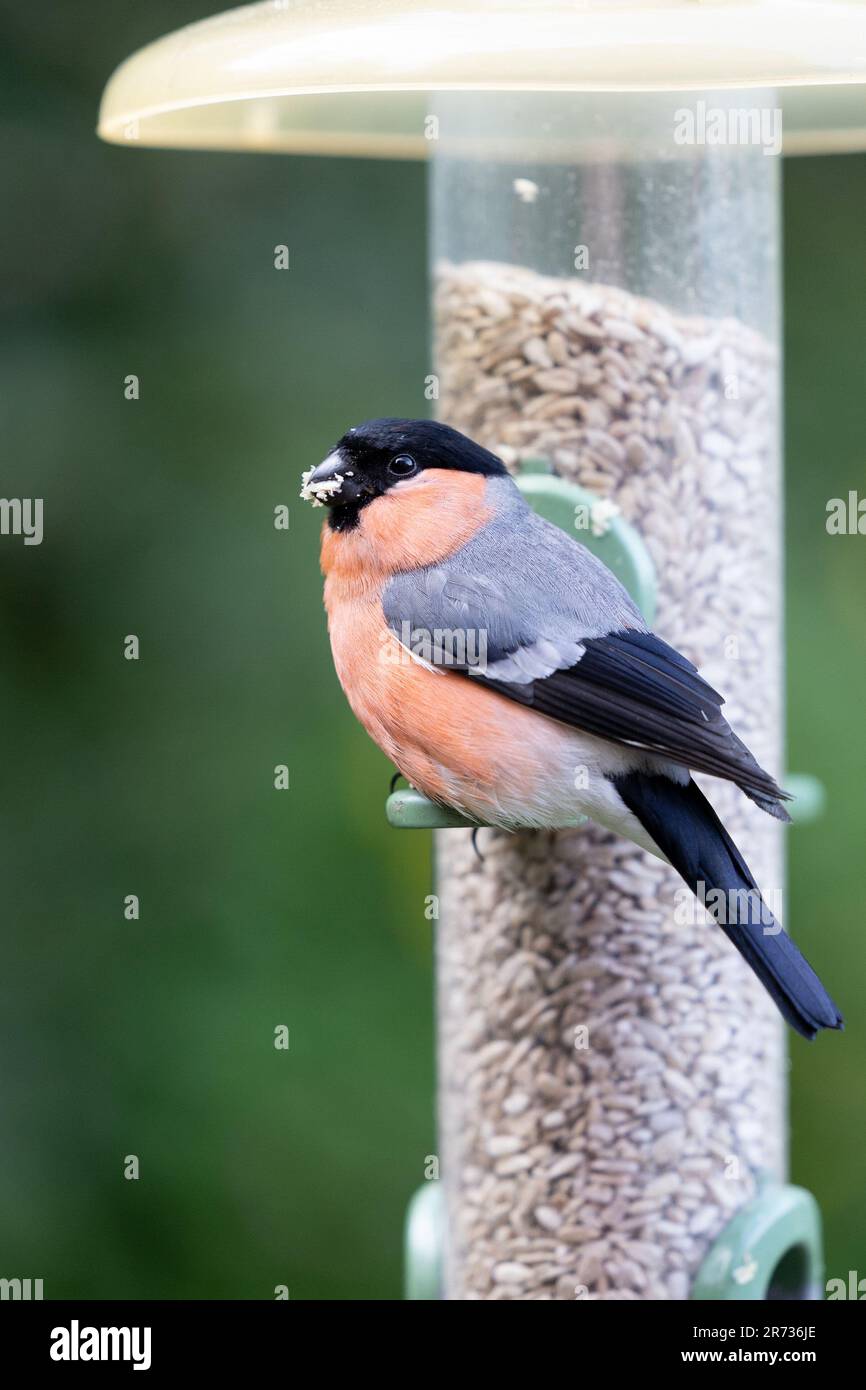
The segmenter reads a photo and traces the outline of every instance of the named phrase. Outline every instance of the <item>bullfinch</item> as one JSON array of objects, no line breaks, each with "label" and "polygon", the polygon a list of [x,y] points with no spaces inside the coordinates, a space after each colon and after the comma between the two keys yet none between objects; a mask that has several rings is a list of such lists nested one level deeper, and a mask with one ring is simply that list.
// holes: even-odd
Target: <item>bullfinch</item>
[{"label": "bullfinch", "polygon": [[587,817],[669,862],[695,893],[701,884],[713,917],[765,986],[790,1026],[809,1039],[821,1028],[841,1028],[841,1015],[815,973],[764,904],[747,864],[689,771],[730,780],[766,813],[786,822],[785,794],[729,726],[722,714],[723,699],[682,655],[652,633],[621,583],[585,546],[533,512],[498,457],[444,423],[381,417],[350,429],[319,466],[304,474],[301,497],[327,507],[321,549],[325,602],[335,668],[351,707],[365,729],[415,788],[473,821],[506,829],[573,827]]}]

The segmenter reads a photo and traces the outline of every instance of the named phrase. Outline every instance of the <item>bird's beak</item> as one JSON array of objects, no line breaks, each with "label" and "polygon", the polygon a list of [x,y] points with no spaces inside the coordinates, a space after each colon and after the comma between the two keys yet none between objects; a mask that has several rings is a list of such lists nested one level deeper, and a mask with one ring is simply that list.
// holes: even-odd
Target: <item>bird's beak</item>
[{"label": "bird's beak", "polygon": [[315,468],[307,471],[302,476],[302,485],[300,496],[303,500],[311,501],[314,506],[337,504],[350,500],[342,494],[346,479],[346,464],[338,450],[333,452]]}]

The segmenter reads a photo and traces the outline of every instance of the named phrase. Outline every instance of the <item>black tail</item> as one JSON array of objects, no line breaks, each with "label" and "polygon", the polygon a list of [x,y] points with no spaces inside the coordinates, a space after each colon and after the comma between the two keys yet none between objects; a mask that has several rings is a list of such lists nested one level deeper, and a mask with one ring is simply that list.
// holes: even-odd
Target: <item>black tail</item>
[{"label": "black tail", "polygon": [[[615,786],[628,807],[694,893],[702,882],[708,895],[707,908],[764,985],[790,1026],[811,1040],[820,1028],[842,1028],[842,1016],[811,967],[762,902],[754,879],[737,848],[707,800],[693,781],[681,786],[663,775],[633,773],[615,778]],[[712,890],[722,890],[725,903],[714,908]]]}]

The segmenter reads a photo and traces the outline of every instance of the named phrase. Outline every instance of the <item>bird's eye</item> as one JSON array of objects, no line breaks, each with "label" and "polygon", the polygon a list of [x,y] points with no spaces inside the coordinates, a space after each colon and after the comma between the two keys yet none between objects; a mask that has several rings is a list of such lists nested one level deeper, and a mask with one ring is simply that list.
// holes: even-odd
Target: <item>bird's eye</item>
[{"label": "bird's eye", "polygon": [[417,471],[417,465],[414,459],[410,456],[406,454],[400,454],[391,459],[388,465],[388,470],[391,475],[398,478],[402,478],[409,477]]}]

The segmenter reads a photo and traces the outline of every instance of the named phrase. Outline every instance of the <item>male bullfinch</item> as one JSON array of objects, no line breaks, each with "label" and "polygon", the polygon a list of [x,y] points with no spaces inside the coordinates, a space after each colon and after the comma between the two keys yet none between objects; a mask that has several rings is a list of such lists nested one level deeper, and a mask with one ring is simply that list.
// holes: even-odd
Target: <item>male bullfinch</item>
[{"label": "male bullfinch", "polygon": [[821,1027],[841,1028],[842,1016],[809,965],[763,904],[749,867],[690,774],[690,769],[732,781],[765,812],[786,821],[785,794],[732,731],[721,712],[722,698],[684,657],[650,632],[623,586],[584,546],[533,512],[498,457],[451,428],[436,422],[382,418],[349,429],[323,463],[304,475],[302,497],[329,508],[321,539],[325,604],[336,671],[356,717],[415,788],[476,822],[502,827],[565,828],[586,816],[670,862],[693,891],[703,884],[716,920],[765,986],[792,1028],[811,1039]]}]

